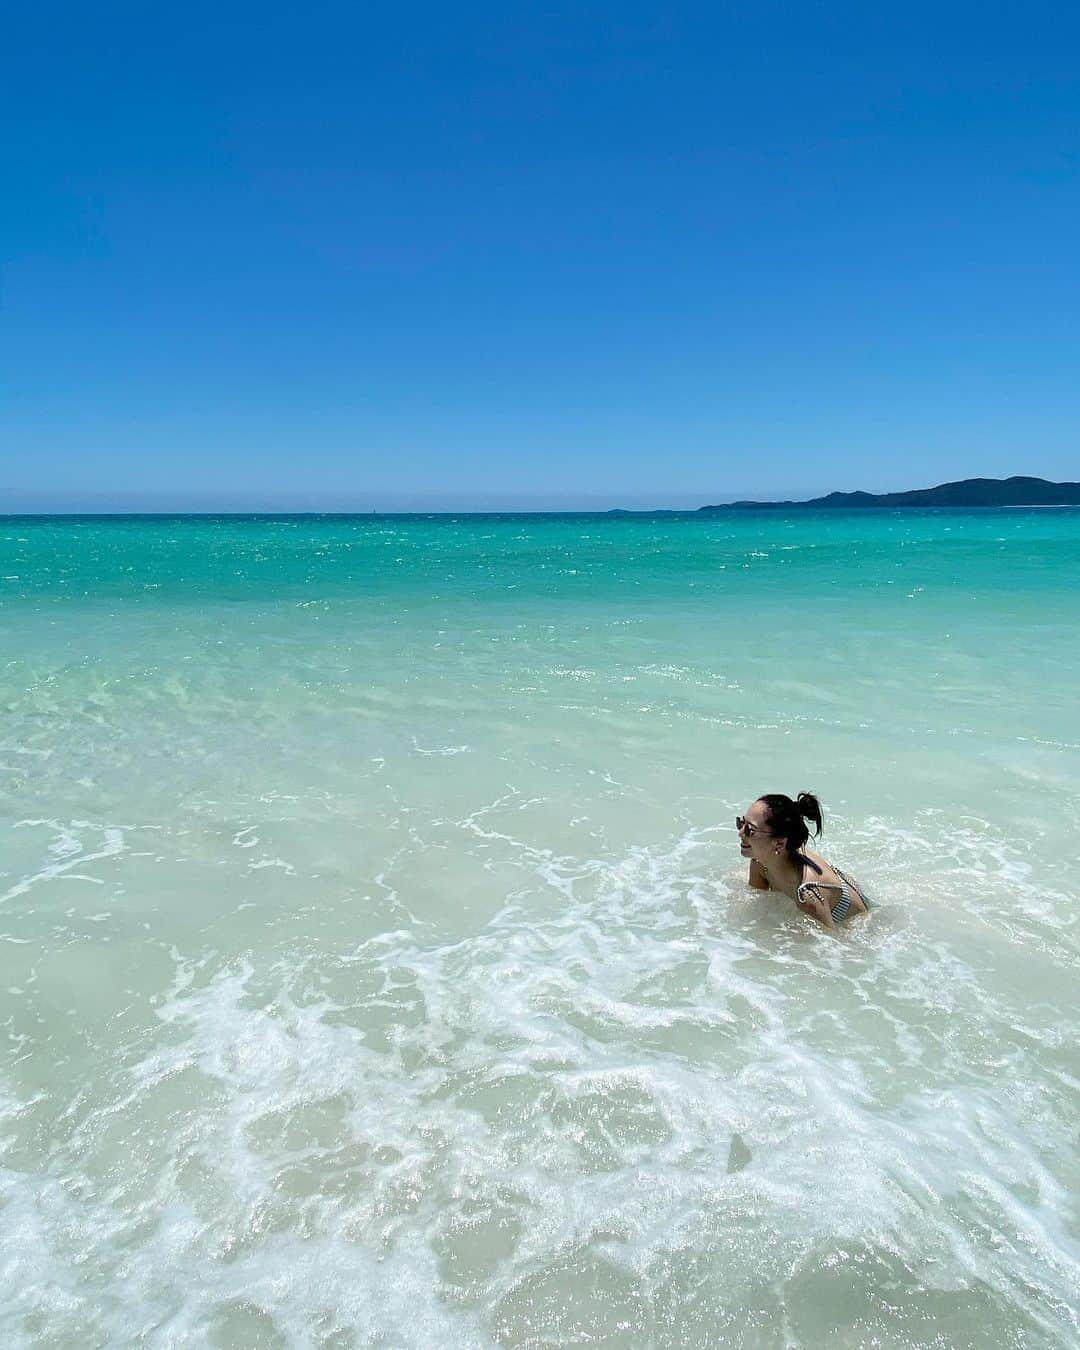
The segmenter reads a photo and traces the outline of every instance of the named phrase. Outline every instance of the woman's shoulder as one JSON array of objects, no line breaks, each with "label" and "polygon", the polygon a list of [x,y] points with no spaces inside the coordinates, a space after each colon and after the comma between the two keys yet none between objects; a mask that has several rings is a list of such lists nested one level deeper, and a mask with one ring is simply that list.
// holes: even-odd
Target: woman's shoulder
[{"label": "woman's shoulder", "polygon": [[836,871],[822,855],[804,848],[802,852],[803,863],[802,874],[799,879],[801,884],[815,883],[825,885],[840,885],[840,879]]}]

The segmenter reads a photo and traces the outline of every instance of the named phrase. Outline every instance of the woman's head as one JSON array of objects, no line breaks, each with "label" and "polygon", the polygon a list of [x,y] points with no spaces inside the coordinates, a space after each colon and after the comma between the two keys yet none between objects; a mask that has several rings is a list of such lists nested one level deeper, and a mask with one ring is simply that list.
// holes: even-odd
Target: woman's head
[{"label": "woman's head", "polygon": [[748,807],[745,815],[737,819],[742,854],[764,862],[780,850],[794,857],[805,846],[810,836],[809,822],[814,827],[813,832],[817,837],[823,830],[823,815],[820,803],[815,795],[802,791],[795,800],[783,794],[765,794]]}]

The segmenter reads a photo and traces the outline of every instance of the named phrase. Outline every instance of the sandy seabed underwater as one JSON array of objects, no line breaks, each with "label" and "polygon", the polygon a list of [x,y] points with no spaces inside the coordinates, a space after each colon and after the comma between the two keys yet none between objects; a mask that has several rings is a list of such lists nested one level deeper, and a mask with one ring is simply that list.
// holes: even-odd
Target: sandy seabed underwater
[{"label": "sandy seabed underwater", "polygon": [[[837,1347],[1072,1347],[1080,1336],[1076,1037],[1080,832],[1080,510],[535,517],[4,518],[0,535],[0,1345],[14,1347]],[[748,891],[731,821],[759,792],[817,790],[827,807],[824,853],[871,887],[879,907],[835,936],[814,928],[785,900]]]}]

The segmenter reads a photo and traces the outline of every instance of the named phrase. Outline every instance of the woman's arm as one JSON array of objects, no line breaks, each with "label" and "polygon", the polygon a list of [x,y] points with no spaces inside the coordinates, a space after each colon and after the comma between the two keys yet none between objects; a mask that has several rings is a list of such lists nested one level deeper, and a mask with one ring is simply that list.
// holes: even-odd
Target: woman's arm
[{"label": "woman's arm", "polygon": [[[796,897],[796,903],[801,912],[815,919],[827,928],[832,929],[836,927],[831,911],[832,906],[842,893],[840,887],[818,881],[808,881],[799,886]],[[835,898],[830,898],[832,892],[836,892]]]}]

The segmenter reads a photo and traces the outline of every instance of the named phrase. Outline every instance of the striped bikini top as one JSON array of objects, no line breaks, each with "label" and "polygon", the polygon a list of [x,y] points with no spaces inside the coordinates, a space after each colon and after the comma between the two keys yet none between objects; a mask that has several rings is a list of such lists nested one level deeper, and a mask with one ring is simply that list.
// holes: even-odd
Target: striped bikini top
[{"label": "striped bikini top", "polygon": [[[870,908],[869,903],[860,888],[845,874],[834,865],[833,870],[840,879],[841,898],[832,906],[830,911],[833,921],[839,923],[846,917],[851,909],[853,894],[862,900],[866,908]],[[804,899],[804,892],[816,899],[823,899],[821,884],[812,882],[804,882],[796,890],[796,900]],[[827,889],[836,889],[831,886]]]}]

